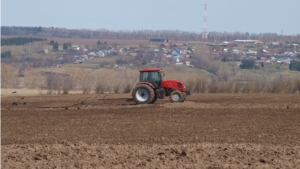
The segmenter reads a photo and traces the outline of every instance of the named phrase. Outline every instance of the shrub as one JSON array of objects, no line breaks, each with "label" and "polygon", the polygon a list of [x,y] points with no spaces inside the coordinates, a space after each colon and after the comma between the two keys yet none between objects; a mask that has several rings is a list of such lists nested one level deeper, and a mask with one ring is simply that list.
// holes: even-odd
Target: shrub
[{"label": "shrub", "polygon": [[268,86],[266,88],[265,92],[268,93],[278,93],[282,92],[285,86],[285,81],[282,76],[280,76],[270,81]]},{"label": "shrub", "polygon": [[239,93],[241,89],[242,83],[240,82],[235,82],[233,86],[233,93]]},{"label": "shrub", "polygon": [[91,90],[91,88],[86,86],[84,87],[83,88],[83,94],[89,94]]},{"label": "shrub", "polygon": [[113,89],[114,94],[115,93],[119,93],[120,89],[120,85],[118,84],[114,86]]},{"label": "shrub", "polygon": [[266,82],[262,79],[260,80],[256,80],[251,83],[251,93],[261,93],[264,89],[266,85]]},{"label": "shrub", "polygon": [[47,94],[51,94],[55,93],[55,90],[57,90],[59,85],[58,84],[57,75],[53,73],[49,74],[46,78],[46,82]]},{"label": "shrub", "polygon": [[24,86],[26,86],[28,88],[36,88],[42,85],[44,85],[45,81],[45,77],[42,74],[40,70],[41,69],[37,69],[29,68],[31,69],[26,69],[24,75],[25,76],[24,81]]},{"label": "shrub", "polygon": [[57,93],[60,94],[61,94],[61,92],[62,88],[60,87],[57,88]]},{"label": "shrub", "polygon": [[297,91],[300,92],[300,79],[294,79],[293,81],[289,83],[287,81],[286,83],[285,92],[288,93],[297,93]]},{"label": "shrub", "polygon": [[208,85],[209,91],[209,93],[217,93],[219,88],[218,81],[216,79],[212,79],[212,80],[209,86]]},{"label": "shrub", "polygon": [[16,67],[12,66],[13,65],[5,64],[1,63],[1,88],[3,88],[8,87],[6,88],[12,87],[16,87],[18,84],[17,71]]},{"label": "shrub", "polygon": [[291,61],[291,62],[289,66],[290,71],[291,70],[295,70],[300,71],[300,61],[296,61],[295,60]]},{"label": "shrub", "polygon": [[130,93],[132,90],[132,85],[130,83],[126,83],[128,84],[124,86],[123,93]]},{"label": "shrub", "polygon": [[241,88],[241,92],[244,93],[250,93],[251,87],[249,83],[244,83]]},{"label": "shrub", "polygon": [[243,69],[250,69],[254,68],[255,64],[255,60],[251,59],[243,59],[241,62],[240,68]]},{"label": "shrub", "polygon": [[233,83],[233,81],[230,81],[226,82],[218,83],[220,84],[218,92],[221,93],[232,93]]},{"label": "shrub", "polygon": [[297,79],[293,82],[295,83],[295,87],[298,91],[300,94],[300,79]]},{"label": "shrub", "polygon": [[192,92],[194,88],[194,84],[195,86],[194,81],[193,79],[188,79],[185,83],[186,90]]},{"label": "shrub", "polygon": [[95,92],[96,94],[100,94],[104,93],[105,89],[105,86],[101,83],[97,83],[95,88]]},{"label": "shrub", "polygon": [[62,88],[63,92],[63,94],[69,94],[70,87],[69,89],[69,87],[64,85]]},{"label": "shrub", "polygon": [[199,93],[204,93],[206,90],[206,79],[204,78],[197,78],[194,83],[194,92]]}]

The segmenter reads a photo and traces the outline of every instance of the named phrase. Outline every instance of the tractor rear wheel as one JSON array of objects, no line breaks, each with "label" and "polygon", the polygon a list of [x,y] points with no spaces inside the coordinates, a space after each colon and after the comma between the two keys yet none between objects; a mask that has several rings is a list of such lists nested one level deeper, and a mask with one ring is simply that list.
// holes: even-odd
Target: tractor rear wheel
[{"label": "tractor rear wheel", "polygon": [[171,102],[180,102],[183,98],[184,100],[182,92],[178,91],[179,90],[175,90],[171,92],[170,97]]},{"label": "tractor rear wheel", "polygon": [[182,92],[182,96],[183,96],[181,100],[181,102],[184,102],[186,98],[186,93],[184,92]]},{"label": "tractor rear wheel", "polygon": [[150,103],[155,103],[157,99],[157,97],[155,95],[154,98],[152,102]]},{"label": "tractor rear wheel", "polygon": [[132,93],[133,100],[138,104],[145,104],[150,103],[154,101],[155,95],[154,91],[150,86],[143,84],[138,84],[135,88]]}]

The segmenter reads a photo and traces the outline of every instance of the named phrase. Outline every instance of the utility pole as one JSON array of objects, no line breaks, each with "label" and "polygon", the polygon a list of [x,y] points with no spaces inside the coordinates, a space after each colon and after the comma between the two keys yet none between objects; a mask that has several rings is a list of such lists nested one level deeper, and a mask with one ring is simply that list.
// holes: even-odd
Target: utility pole
[{"label": "utility pole", "polygon": [[203,24],[202,39],[203,42],[207,42],[207,37],[208,33],[207,26],[207,4],[204,4],[204,9]]}]

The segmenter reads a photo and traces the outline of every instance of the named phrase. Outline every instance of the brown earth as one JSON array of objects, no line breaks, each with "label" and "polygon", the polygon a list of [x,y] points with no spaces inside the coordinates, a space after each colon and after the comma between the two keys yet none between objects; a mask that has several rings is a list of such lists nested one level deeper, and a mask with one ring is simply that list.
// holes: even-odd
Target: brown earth
[{"label": "brown earth", "polygon": [[[196,94],[189,96],[184,103],[170,103],[169,99],[158,100],[155,104],[143,105],[135,105],[130,99],[130,94],[91,95],[75,94],[67,95],[51,95],[2,97],[1,108],[1,158],[2,168],[208,168],[212,169],[231,168],[300,168],[300,94],[274,94]],[[18,105],[12,105],[15,101]]]}]

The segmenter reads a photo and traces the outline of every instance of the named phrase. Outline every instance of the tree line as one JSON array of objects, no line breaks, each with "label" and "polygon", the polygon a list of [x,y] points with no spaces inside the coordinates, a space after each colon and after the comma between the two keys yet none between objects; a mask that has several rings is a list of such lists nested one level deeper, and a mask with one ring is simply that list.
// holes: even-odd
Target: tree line
[{"label": "tree line", "polygon": [[[64,28],[44,27],[17,27],[1,26],[1,35],[14,35],[23,36],[34,35],[46,37],[55,37],[70,38],[74,37],[83,38],[95,38],[118,39],[150,39],[157,38],[162,39],[183,40],[202,41],[202,34],[198,32],[189,31],[171,30],[125,30],[114,31],[105,29],[94,30],[86,29],[68,29]],[[220,40],[223,41],[232,41],[238,39],[252,39],[266,41],[281,41],[300,42],[300,34],[295,35],[291,36],[285,35],[279,35],[276,33],[260,33],[238,32],[219,32],[211,31],[208,35],[208,41]]]},{"label": "tree line", "polygon": [[24,45],[28,43],[39,41],[47,41],[47,39],[38,38],[34,38],[30,37],[29,38],[25,37],[17,37],[13,38],[1,38],[1,46],[8,46],[15,45],[19,46]]}]

